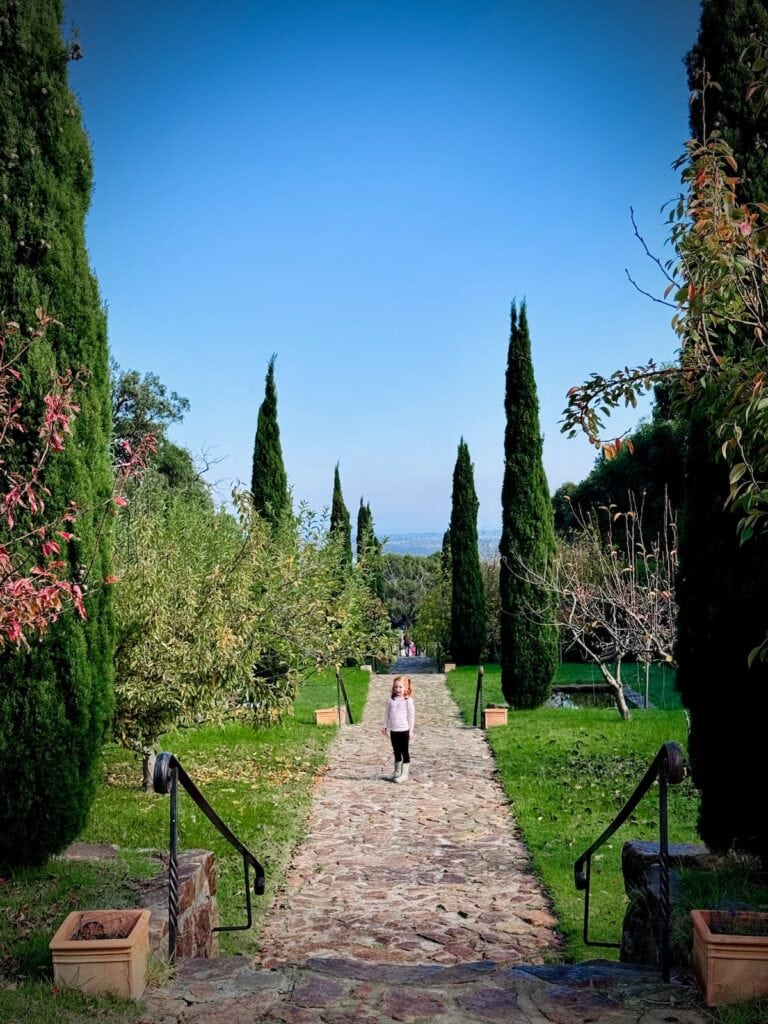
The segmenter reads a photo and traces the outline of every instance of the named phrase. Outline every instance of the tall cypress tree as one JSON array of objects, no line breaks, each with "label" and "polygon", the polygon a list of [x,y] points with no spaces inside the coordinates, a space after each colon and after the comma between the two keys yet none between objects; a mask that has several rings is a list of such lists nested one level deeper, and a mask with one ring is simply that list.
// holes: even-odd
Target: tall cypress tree
[{"label": "tall cypress tree", "polygon": [[501,652],[502,689],[507,702],[517,709],[536,708],[548,698],[558,659],[558,640],[551,597],[530,578],[545,573],[554,552],[553,513],[543,466],[538,401],[531,358],[531,347],[525,302],[521,306],[519,318],[515,302],[511,308],[511,325],[507,367],[505,401],[506,423],[504,444],[505,464],[502,491],[502,534],[500,542]]},{"label": "tall cypress tree", "polygon": [[[84,227],[92,186],[91,153],[76,100],[68,85],[69,50],[61,36],[62,0],[8,1],[3,6],[0,76],[0,136],[3,152],[0,175],[0,308],[26,325],[33,324],[38,305],[62,322],[30,350],[24,367],[24,409],[33,421],[41,416],[43,395],[50,389],[51,373],[86,366],[91,375],[79,398],[81,409],[64,452],[56,453],[45,469],[46,518],[52,521],[73,501],[80,509],[75,538],[61,547],[74,579],[87,577],[86,621],[66,612],[51,628],[43,641],[27,651],[2,652],[0,663],[0,865],[39,864],[73,838],[85,823],[97,782],[98,760],[112,708],[114,626],[110,588],[100,584],[110,572],[113,532],[106,511],[112,493],[110,384],[104,312],[86,249]],[[26,453],[20,443],[15,450],[20,465],[27,464],[36,439],[30,434]]]},{"label": "tall cypress tree", "polygon": [[361,496],[357,519],[356,544],[356,552],[357,560],[361,561],[370,549],[373,543],[373,526],[370,506],[365,504]]},{"label": "tall cypress tree", "polygon": [[381,599],[384,592],[383,567],[382,560],[382,545],[375,533],[374,524],[370,504],[364,503],[362,497],[358,511],[356,543],[356,553],[358,564],[364,562],[368,573],[369,587],[372,593]]},{"label": "tall cypress tree", "polygon": [[255,511],[275,527],[290,509],[290,498],[282,454],[277,416],[277,398],[274,374],[275,354],[269,361],[265,385],[265,396],[259,410],[254,446],[251,489]]},{"label": "tall cypress tree", "polygon": [[[756,534],[742,546],[737,537],[737,517],[724,507],[729,491],[728,468],[717,456],[716,411],[699,407],[688,425],[683,508],[680,521],[678,599],[677,685],[690,715],[689,749],[694,781],[701,793],[699,830],[706,843],[719,851],[733,846],[758,854],[768,865],[768,833],[758,809],[764,802],[765,780],[764,732],[768,713],[768,663],[757,661],[749,668],[747,655],[765,636],[768,601],[768,536]],[[752,32],[768,39],[768,10],[763,0],[704,0],[698,41],[687,57],[690,87],[699,88],[698,68],[703,65],[720,88],[706,91],[706,124],[702,127],[700,100],[691,109],[691,128],[699,140],[716,127],[733,147],[743,180],[739,188],[742,201],[768,202],[768,117],[757,116],[744,93],[753,75],[739,60]],[[723,759],[724,743],[732,736],[738,737],[738,781],[729,776]],[[727,344],[731,357],[739,358],[740,334],[710,341],[720,351]]]},{"label": "tall cypress tree", "polygon": [[341,486],[338,462],[335,467],[330,524],[330,535],[339,541],[344,566],[351,567],[352,563],[351,523],[349,513],[344,502]]},{"label": "tall cypress tree", "polygon": [[479,505],[474,484],[473,469],[467,444],[461,437],[453,477],[452,504],[450,531],[452,585],[451,618],[451,653],[458,664],[477,664],[482,654],[486,633],[485,617],[486,613],[484,588],[478,549],[477,516]]}]

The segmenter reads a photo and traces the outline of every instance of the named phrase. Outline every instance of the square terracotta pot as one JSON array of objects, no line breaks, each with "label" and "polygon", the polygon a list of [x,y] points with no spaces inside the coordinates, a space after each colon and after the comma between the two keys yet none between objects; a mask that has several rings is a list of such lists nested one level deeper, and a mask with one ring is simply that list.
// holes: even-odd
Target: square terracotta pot
[{"label": "square terracotta pot", "polygon": [[[707,1006],[747,1001],[768,995],[768,914],[743,911],[728,913],[729,934],[714,933],[709,929],[716,912],[706,910],[692,910],[693,934],[693,968],[696,979]],[[734,933],[742,926],[744,933]],[[757,930],[761,934],[746,934]]]},{"label": "square terracotta pot", "polygon": [[454,663],[446,662],[444,665],[444,673],[450,672],[456,668],[456,664]]},{"label": "square terracotta pot", "polygon": [[150,910],[122,910],[76,911],[68,915],[48,945],[52,952],[55,985],[76,988],[87,993],[113,993],[125,998],[139,999],[145,990]]},{"label": "square terracotta pot", "polygon": [[506,707],[502,708],[496,707],[488,707],[483,711],[484,725],[486,729],[497,726],[502,726],[507,725],[508,717],[508,710]]},{"label": "square terracotta pot", "polygon": [[317,725],[339,725],[347,721],[346,708],[344,707],[339,708],[333,707],[331,708],[319,709],[315,710],[315,721]]}]

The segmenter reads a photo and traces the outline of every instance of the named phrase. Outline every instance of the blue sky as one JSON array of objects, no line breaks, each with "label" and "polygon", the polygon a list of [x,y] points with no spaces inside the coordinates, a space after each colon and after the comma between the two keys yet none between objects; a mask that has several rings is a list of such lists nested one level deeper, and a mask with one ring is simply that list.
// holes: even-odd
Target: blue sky
[{"label": "blue sky", "polygon": [[649,291],[664,288],[633,236],[628,207],[633,206],[649,246],[665,257],[663,204],[680,190],[672,164],[688,135],[684,54],[697,35],[697,0],[493,2],[489,0],[250,0],[66,0],[65,28],[77,24],[86,59],[69,66],[94,151],[95,187],[86,236],[108,310],[111,352],[122,367],[152,372],[191,401],[191,411],[171,435],[177,442],[221,460],[208,474],[224,495],[233,481],[249,482],[254,433],[268,359],[274,352],[284,459],[294,495],[319,509],[329,504],[336,461],[353,520],[361,494],[370,503],[378,533],[445,529],[450,515],[451,479],[459,438],[465,436],[474,465],[481,528],[498,525],[503,461],[503,393],[511,299],[527,299],[544,440],[544,462],[551,489],[587,474],[595,454],[583,439],[567,441],[558,431],[566,391],[591,373],[674,353],[668,310],[637,293],[625,278],[625,266]]}]

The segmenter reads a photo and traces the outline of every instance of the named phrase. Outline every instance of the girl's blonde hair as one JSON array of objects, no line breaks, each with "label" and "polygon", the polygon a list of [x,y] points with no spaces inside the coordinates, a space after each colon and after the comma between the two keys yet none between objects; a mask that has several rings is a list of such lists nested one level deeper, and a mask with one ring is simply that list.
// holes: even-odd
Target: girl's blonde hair
[{"label": "girl's blonde hair", "polygon": [[412,681],[410,677],[398,675],[394,677],[393,682],[391,696],[395,698],[395,684],[399,682],[403,682],[403,695],[405,698],[412,697],[413,691]]}]

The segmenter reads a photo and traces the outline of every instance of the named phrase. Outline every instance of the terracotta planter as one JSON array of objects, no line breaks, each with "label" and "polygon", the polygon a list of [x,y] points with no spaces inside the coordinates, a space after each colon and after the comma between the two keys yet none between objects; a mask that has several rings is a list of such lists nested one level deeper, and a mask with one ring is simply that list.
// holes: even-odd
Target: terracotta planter
[{"label": "terracotta planter", "polygon": [[333,706],[332,708],[319,709],[315,710],[315,721],[317,725],[335,725],[345,723],[347,719],[346,711],[345,707],[338,708]]},{"label": "terracotta planter", "polygon": [[508,717],[508,711],[507,707],[493,707],[489,706],[483,711],[484,726],[486,729],[497,726],[502,726],[507,725]]},{"label": "terracotta planter", "polygon": [[454,663],[448,663],[448,662],[444,664],[444,673],[450,672],[456,668],[456,664]]},{"label": "terracotta planter", "polygon": [[[768,995],[768,914],[743,911],[724,914],[706,910],[692,910],[693,934],[693,968],[696,979],[707,1006],[747,1001]],[[711,921],[717,917],[727,917],[729,924],[729,934],[719,934],[710,930]],[[731,934],[731,922],[734,929],[743,927],[744,933],[759,930],[760,934]]]},{"label": "terracotta planter", "polygon": [[77,911],[69,914],[48,945],[52,952],[55,984],[64,987],[72,987],[88,993],[113,993],[125,998],[139,999],[145,990],[150,912],[146,910],[96,910],[92,911]]}]

